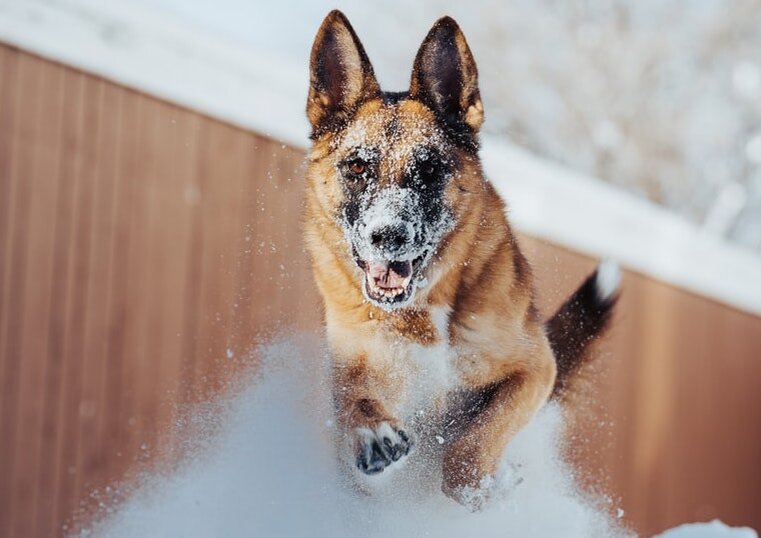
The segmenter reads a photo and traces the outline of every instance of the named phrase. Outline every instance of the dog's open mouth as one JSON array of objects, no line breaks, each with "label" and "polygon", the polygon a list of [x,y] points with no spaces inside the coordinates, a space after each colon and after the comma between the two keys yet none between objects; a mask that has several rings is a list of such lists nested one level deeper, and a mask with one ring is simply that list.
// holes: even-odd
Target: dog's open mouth
[{"label": "dog's open mouth", "polygon": [[383,306],[392,306],[406,301],[411,297],[418,272],[425,258],[425,253],[412,260],[397,261],[393,260],[377,260],[367,261],[357,258],[357,265],[365,272],[365,290],[369,299]]}]

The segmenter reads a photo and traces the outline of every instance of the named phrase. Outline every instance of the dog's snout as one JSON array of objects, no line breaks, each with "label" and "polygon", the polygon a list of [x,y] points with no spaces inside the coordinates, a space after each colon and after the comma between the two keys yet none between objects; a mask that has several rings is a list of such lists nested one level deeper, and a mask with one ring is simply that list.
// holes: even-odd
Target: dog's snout
[{"label": "dog's snout", "polygon": [[410,233],[407,226],[402,224],[384,226],[371,232],[370,236],[370,240],[373,246],[379,249],[391,251],[395,251],[400,249],[408,243],[411,239]]}]

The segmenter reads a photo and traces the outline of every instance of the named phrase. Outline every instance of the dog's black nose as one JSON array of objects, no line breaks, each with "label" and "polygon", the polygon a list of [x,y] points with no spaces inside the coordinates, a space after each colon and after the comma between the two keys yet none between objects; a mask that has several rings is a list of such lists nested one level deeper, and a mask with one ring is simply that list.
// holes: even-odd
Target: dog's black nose
[{"label": "dog's black nose", "polygon": [[377,229],[372,232],[370,236],[371,243],[375,247],[383,250],[394,251],[398,250],[409,242],[411,239],[407,226],[403,224],[389,225]]}]

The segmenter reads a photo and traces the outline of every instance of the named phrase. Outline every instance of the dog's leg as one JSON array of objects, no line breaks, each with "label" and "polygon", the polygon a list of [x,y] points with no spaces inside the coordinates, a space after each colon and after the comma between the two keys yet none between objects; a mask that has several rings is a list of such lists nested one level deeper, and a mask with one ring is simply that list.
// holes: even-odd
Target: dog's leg
[{"label": "dog's leg", "polygon": [[[484,478],[494,475],[505,447],[515,434],[524,427],[547,399],[553,387],[555,372],[554,359],[548,349],[540,358],[515,370],[484,387],[485,400],[475,414],[466,418],[467,423],[461,433],[446,448],[443,460],[443,491],[458,502],[469,503],[465,496],[468,489],[479,490]],[[480,507],[470,506],[475,509]]]},{"label": "dog's leg", "polygon": [[388,373],[381,368],[371,368],[365,359],[361,358],[346,364],[334,366],[334,398],[337,410],[338,425],[344,438],[344,449],[348,451],[349,463],[355,465],[363,473],[369,475],[380,473],[387,467],[409,453],[413,443],[409,434],[401,423],[389,411],[392,407],[394,396],[398,396],[398,387],[394,388],[388,377]]}]

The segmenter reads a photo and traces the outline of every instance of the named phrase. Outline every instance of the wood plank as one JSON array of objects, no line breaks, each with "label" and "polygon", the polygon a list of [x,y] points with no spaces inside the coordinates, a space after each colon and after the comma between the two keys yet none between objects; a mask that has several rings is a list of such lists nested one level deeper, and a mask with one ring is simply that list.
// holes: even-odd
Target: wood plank
[{"label": "wood plank", "polygon": [[[71,498],[62,497],[59,492],[71,475],[69,469],[72,463],[68,424],[72,417],[71,395],[75,393],[72,381],[76,373],[78,378],[77,359],[70,355],[72,336],[71,328],[72,314],[78,305],[72,284],[75,262],[78,255],[76,229],[78,207],[77,200],[81,186],[79,179],[83,146],[84,90],[84,75],[67,69],[64,82],[64,113],[61,137],[64,150],[61,155],[58,206],[56,210],[56,234],[54,266],[54,309],[51,313],[49,335],[48,362],[51,374],[50,386],[46,391],[46,430],[55,431],[55,440],[49,444],[52,454],[48,457],[43,456],[40,463],[41,473],[40,489],[50,495],[50,503],[48,524],[40,527],[38,535],[54,536],[59,534],[62,521],[71,514],[76,504]],[[53,381],[54,371],[60,379]]]},{"label": "wood plank", "polygon": [[[0,47],[0,71],[3,75],[0,79],[0,133],[0,342],[4,341],[2,337],[5,326],[6,312],[3,306],[6,302],[4,298],[8,292],[6,277],[11,261],[9,243],[9,230],[11,219],[12,188],[13,170],[13,152],[16,141],[17,115],[19,103],[18,53],[5,47]],[[0,400],[0,414],[1,416],[4,403]],[[2,367],[2,352],[0,348],[0,370]]]},{"label": "wood plank", "polygon": [[23,360],[24,324],[28,312],[32,307],[26,300],[26,285],[28,277],[28,253],[29,239],[26,234],[32,195],[32,184],[35,156],[34,151],[35,129],[38,119],[43,68],[39,62],[29,56],[20,56],[17,74],[17,93],[18,121],[12,148],[9,197],[12,201],[8,216],[9,225],[6,246],[10,257],[4,285],[8,291],[4,298],[3,311],[4,324],[1,345],[3,372],[3,422],[0,426],[0,438],[4,439],[0,447],[0,476],[7,477],[8,487],[3,489],[0,501],[0,536],[13,536],[17,525],[23,526],[30,521],[31,507],[26,504],[33,494],[28,484],[23,481],[19,473],[25,466],[23,446],[19,447],[19,433],[24,434],[23,423],[19,422],[28,402],[20,388],[23,370],[22,365],[33,361]]},{"label": "wood plank", "polygon": [[107,325],[107,296],[109,271],[108,256],[112,225],[112,213],[113,165],[116,152],[113,107],[116,103],[115,88],[94,79],[87,82],[91,86],[94,127],[88,143],[89,154],[83,170],[87,177],[88,187],[91,191],[89,212],[91,220],[89,229],[82,231],[88,235],[89,250],[87,254],[88,274],[82,306],[85,310],[82,331],[82,362],[80,368],[79,420],[77,446],[77,471],[74,494],[80,496],[85,489],[90,489],[97,483],[106,465],[98,434],[99,416],[104,410],[100,399],[102,388],[101,383],[104,375]]},{"label": "wood plank", "polygon": [[[46,69],[43,81],[44,95],[37,129],[40,134],[38,145],[34,183],[34,192],[29,235],[35,253],[29,264],[33,269],[33,282],[28,282],[28,290],[36,297],[29,302],[33,305],[33,314],[25,321],[26,339],[33,348],[24,352],[25,357],[35,356],[39,370],[29,377],[31,382],[26,388],[22,382],[21,390],[33,392],[42,390],[34,410],[35,416],[25,417],[23,429],[30,435],[24,446],[30,466],[23,470],[24,480],[32,484],[34,494],[31,503],[33,527],[24,528],[19,535],[52,535],[54,497],[51,486],[55,471],[56,458],[54,453],[58,434],[56,415],[62,367],[58,354],[61,348],[62,338],[57,322],[62,319],[65,286],[61,276],[64,263],[67,227],[60,208],[67,203],[68,195],[62,181],[62,163],[65,150],[63,135],[67,118],[64,114],[66,105],[65,78],[68,71],[59,66],[55,69]],[[39,429],[34,431],[35,424],[39,424]]]},{"label": "wood plank", "polygon": [[86,323],[88,315],[88,286],[92,267],[90,263],[92,245],[91,230],[93,226],[94,170],[95,155],[99,133],[98,110],[97,106],[98,86],[94,78],[81,74],[76,83],[76,99],[78,103],[79,115],[75,129],[78,152],[72,157],[71,168],[73,206],[72,213],[72,232],[68,245],[69,255],[67,266],[67,302],[64,328],[65,340],[60,360],[64,363],[61,400],[58,420],[66,437],[59,439],[58,483],[56,493],[58,526],[65,527],[78,509],[81,489],[79,485],[84,471],[80,466],[80,425],[83,417],[89,413],[89,409],[82,405],[82,370],[85,363]]},{"label": "wood plank", "polygon": [[162,381],[156,368],[159,361],[165,356],[164,341],[161,337],[164,330],[162,312],[163,304],[161,274],[160,270],[163,257],[163,244],[157,240],[160,236],[156,232],[161,229],[164,219],[160,202],[160,195],[163,178],[163,171],[161,167],[163,145],[160,124],[166,120],[161,113],[164,108],[164,104],[149,100],[145,112],[148,123],[146,134],[146,167],[144,181],[144,198],[146,227],[142,229],[140,256],[144,270],[140,295],[144,295],[144,301],[136,314],[143,322],[139,353],[140,383],[136,392],[136,397],[139,416],[146,418],[142,425],[140,445],[138,447],[143,458],[148,457],[155,444],[158,433],[159,394]]},{"label": "wood plank", "polygon": [[200,119],[195,115],[188,114],[172,106],[166,106],[159,127],[159,137],[165,144],[159,161],[162,186],[160,193],[161,210],[172,215],[172,221],[162,223],[159,239],[162,252],[157,278],[161,285],[163,334],[159,335],[162,340],[162,354],[154,367],[162,383],[155,396],[160,403],[157,423],[166,436],[159,438],[162,450],[174,447],[174,432],[167,428],[173,421],[176,410],[175,403],[182,400],[183,361],[186,296],[189,273],[188,260],[191,253],[191,239],[190,234],[195,208],[187,203],[187,191],[194,189],[196,184],[195,172],[196,160],[189,152],[197,143],[200,130]]},{"label": "wood plank", "polygon": [[142,452],[140,446],[152,442],[156,430],[150,419],[153,409],[154,400],[148,397],[157,383],[154,367],[158,353],[150,348],[150,335],[154,320],[152,316],[154,300],[158,300],[157,290],[150,287],[153,280],[153,268],[151,262],[154,244],[151,239],[153,226],[158,224],[158,208],[151,201],[154,187],[158,180],[156,170],[157,154],[159,147],[157,129],[159,104],[142,96],[137,95],[136,124],[137,145],[127,169],[134,184],[133,203],[129,235],[128,286],[129,290],[125,323],[125,357],[123,363],[123,373],[127,382],[123,392],[123,417],[128,439],[121,447],[125,458],[137,458]]},{"label": "wood plank", "polygon": [[135,179],[141,177],[143,152],[142,135],[146,126],[144,110],[146,102],[142,96],[125,90],[122,102],[122,144],[118,174],[119,198],[117,205],[119,211],[117,234],[111,255],[116,259],[114,266],[115,275],[113,279],[114,309],[111,325],[113,337],[109,340],[110,354],[114,361],[108,371],[110,422],[106,425],[107,435],[114,443],[114,457],[122,459],[126,467],[132,462],[139,437],[139,426],[135,414],[134,386],[139,384],[139,373],[136,367],[139,363],[135,348],[142,335],[134,333],[140,318],[134,311],[134,299],[142,296],[138,267],[145,262],[138,247],[144,222],[142,207],[142,182]]},{"label": "wood plank", "polygon": [[109,267],[104,300],[105,306],[102,355],[100,359],[103,364],[98,383],[101,390],[98,394],[97,435],[99,456],[103,462],[103,467],[91,487],[102,488],[107,484],[112,473],[123,474],[130,463],[123,457],[120,448],[121,417],[122,373],[125,303],[127,290],[125,284],[127,262],[130,254],[128,233],[134,178],[124,176],[125,164],[126,135],[131,109],[126,104],[130,99],[131,94],[122,88],[117,87],[110,100],[105,100],[105,109],[109,111],[108,123],[113,125],[113,156],[109,167],[103,170],[111,182],[110,198],[106,203],[109,208],[108,233],[104,263]]}]

